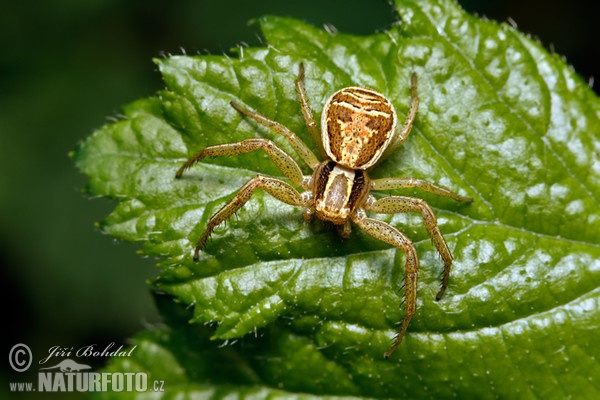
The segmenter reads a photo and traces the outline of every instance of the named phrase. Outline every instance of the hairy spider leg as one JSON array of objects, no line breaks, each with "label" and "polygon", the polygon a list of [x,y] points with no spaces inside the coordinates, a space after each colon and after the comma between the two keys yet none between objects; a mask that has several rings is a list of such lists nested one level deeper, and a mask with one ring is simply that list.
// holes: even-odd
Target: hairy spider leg
[{"label": "hairy spider leg", "polygon": [[318,148],[320,155],[324,158],[328,158],[328,157],[323,147],[321,133],[313,114],[305,87],[304,79],[305,75],[304,64],[300,63],[298,76],[295,82],[296,90],[304,119],[314,144]]},{"label": "hairy spider leg", "polygon": [[312,197],[310,192],[304,192],[308,195],[301,194],[289,184],[279,179],[264,175],[259,174],[245,184],[241,188],[233,199],[226,204],[209,219],[205,230],[198,242],[195,248],[194,255],[194,260],[198,260],[199,256],[199,252],[214,229],[217,226],[244,206],[249,200],[256,189],[262,189],[277,199],[293,206],[310,206],[312,203]]},{"label": "hairy spider leg", "polygon": [[415,248],[412,242],[396,228],[382,221],[367,217],[366,212],[362,209],[356,209],[352,216],[352,220],[364,231],[375,238],[398,248],[406,253],[405,270],[404,278],[405,282],[404,286],[405,290],[405,314],[400,324],[397,335],[394,340],[392,346],[385,352],[384,357],[387,358],[394,352],[401,342],[408,328],[410,322],[416,311],[416,302],[417,280],[419,264]]},{"label": "hairy spider leg", "polygon": [[419,102],[417,91],[417,76],[414,72],[411,77],[411,100],[405,121],[395,135],[394,138],[385,151],[380,161],[391,155],[408,137],[412,129],[418,108]]},{"label": "hairy spider leg", "polygon": [[[449,281],[450,272],[452,261],[452,255],[439,229],[435,215],[429,206],[424,200],[417,198],[402,196],[392,196],[376,200],[371,196],[366,208],[377,213],[391,214],[412,211],[416,211],[422,214],[425,226],[431,238],[433,243],[444,262],[444,269],[441,287],[436,296],[436,300],[440,300],[447,288]],[[416,178],[384,178],[373,180],[371,184],[373,190],[387,190],[416,187],[422,190],[459,201],[464,202],[471,202],[474,200],[467,196],[463,196],[453,192],[449,189],[442,186],[435,185],[423,180]]]}]

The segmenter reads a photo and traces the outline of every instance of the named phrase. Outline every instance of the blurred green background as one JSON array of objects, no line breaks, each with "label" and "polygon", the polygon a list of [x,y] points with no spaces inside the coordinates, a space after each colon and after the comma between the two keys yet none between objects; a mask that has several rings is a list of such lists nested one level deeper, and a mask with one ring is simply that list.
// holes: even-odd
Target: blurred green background
[{"label": "blurred green background", "polygon": [[[256,28],[247,24],[250,19],[266,14],[294,17],[318,26],[328,23],[345,33],[366,34],[388,28],[397,18],[387,1],[323,0],[285,1],[232,1],[180,0],[176,1],[90,0],[28,0],[0,5],[0,252],[3,305],[8,315],[6,353],[16,343],[27,343],[32,349],[36,360],[45,355],[51,346],[78,347],[95,343],[102,347],[113,341],[117,347],[148,324],[159,321],[145,280],[155,275],[155,260],[138,257],[136,245],[117,242],[99,232],[93,225],[108,214],[116,203],[103,199],[91,199],[80,191],[87,181],[75,169],[67,154],[84,138],[119,114],[120,105],[154,94],[163,85],[151,58],[167,54],[224,53],[241,42],[257,47],[261,43]],[[500,21],[512,18],[523,32],[531,33],[549,48],[564,56],[586,80],[591,76],[599,77],[600,29],[595,20],[600,6],[576,1],[520,0],[475,1],[461,0],[460,4],[469,11]],[[4,377],[0,382],[19,380],[19,376],[3,362]]]}]

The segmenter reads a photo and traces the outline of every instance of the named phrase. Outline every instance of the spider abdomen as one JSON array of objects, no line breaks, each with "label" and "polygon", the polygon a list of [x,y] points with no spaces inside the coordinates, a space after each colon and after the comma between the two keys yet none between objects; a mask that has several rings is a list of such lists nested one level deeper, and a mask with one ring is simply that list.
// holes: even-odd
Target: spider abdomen
[{"label": "spider abdomen", "polygon": [[335,92],[325,103],[321,122],[323,146],[329,157],[336,162],[349,168],[365,170],[374,166],[390,143],[396,131],[397,117],[395,110],[391,102],[383,95],[373,90],[360,87],[348,87]]}]

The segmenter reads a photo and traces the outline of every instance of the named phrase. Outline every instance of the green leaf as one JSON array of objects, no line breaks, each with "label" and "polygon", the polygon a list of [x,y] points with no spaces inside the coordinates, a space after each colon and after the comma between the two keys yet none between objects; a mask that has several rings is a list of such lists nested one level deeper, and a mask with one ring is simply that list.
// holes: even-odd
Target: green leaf
[{"label": "green leaf", "polygon": [[[209,328],[188,324],[184,317],[189,317],[181,309],[175,310],[171,299],[158,295],[157,302],[161,311],[168,316],[169,326],[157,327],[138,334],[124,352],[130,356],[113,357],[103,372],[114,373],[135,372],[133,383],[139,393],[100,393],[99,397],[106,399],[117,398],[154,399],[158,396],[169,398],[259,398],[312,399],[323,398],[332,400],[357,398],[352,396],[324,396],[310,395],[305,392],[307,377],[312,379],[312,385],[319,393],[355,391],[346,371],[323,357],[308,338],[282,331],[275,328],[267,330],[261,339],[251,338],[245,342],[243,358],[232,346],[220,346],[209,338]],[[284,360],[280,359],[281,349],[291,353]],[[268,381],[262,379],[261,374],[270,373]],[[284,390],[281,379],[286,379]],[[336,380],[328,379],[335,376]]]},{"label": "green leaf", "polygon": [[[140,242],[144,254],[160,257],[160,273],[152,285],[185,306],[193,306],[192,324],[216,341],[211,345],[204,339],[185,354],[177,349],[181,326],[141,334],[152,346],[164,335],[163,352],[144,352],[150,363],[168,360],[155,370],[176,371],[168,362],[181,363],[191,357],[199,363],[185,366],[188,373],[168,379],[217,398],[232,394],[281,396],[297,394],[386,397],[448,397],[591,398],[600,394],[600,346],[597,336],[600,325],[600,101],[566,63],[508,25],[478,19],[464,13],[453,1],[396,1],[400,23],[387,32],[366,37],[329,33],[288,18],[264,17],[258,21],[269,47],[237,49],[237,58],[218,56],[177,56],[156,60],[167,88],[156,97],[135,102],[125,108],[126,118],[94,133],[75,152],[76,166],[90,178],[89,193],[119,199],[119,205],[101,225],[106,233],[125,240]],[[411,72],[417,72],[420,105],[413,131],[403,146],[370,173],[372,177],[415,176],[475,198],[470,206],[415,191],[402,192],[427,199],[455,258],[448,292],[440,302],[434,300],[443,266],[425,231],[420,215],[374,216],[402,229],[416,244],[420,262],[417,312],[401,345],[389,361],[382,358],[402,317],[404,254],[355,229],[349,239],[339,239],[334,228],[320,221],[303,223],[302,210],[281,203],[259,192],[225,226],[217,228],[197,264],[191,253],[208,220],[255,172],[283,176],[262,152],[202,161],[177,181],[173,175],[186,159],[206,146],[266,136],[296,156],[284,139],[241,116],[228,105],[232,99],[290,127],[313,149],[293,87],[300,62],[305,63],[307,92],[317,121],[326,98],[336,89],[352,85],[369,86],[387,95],[402,116],[407,112]],[[204,370],[222,350],[253,371],[250,380],[220,378],[227,389],[215,390],[213,372]],[[236,343],[216,350],[220,343]]]}]

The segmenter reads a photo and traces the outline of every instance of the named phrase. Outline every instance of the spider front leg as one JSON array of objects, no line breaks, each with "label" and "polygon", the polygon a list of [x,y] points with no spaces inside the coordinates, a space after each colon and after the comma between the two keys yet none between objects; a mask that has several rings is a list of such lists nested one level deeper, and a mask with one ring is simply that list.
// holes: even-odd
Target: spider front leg
[{"label": "spider front leg", "polygon": [[[443,275],[441,288],[436,296],[436,300],[440,300],[444,293],[448,285],[450,271],[452,260],[452,256],[442,235],[438,228],[435,216],[427,203],[423,200],[415,198],[399,196],[393,196],[376,200],[372,196],[368,203],[368,209],[376,212],[390,214],[411,211],[419,211],[423,216],[424,222],[430,236],[436,248],[442,257],[445,266]],[[450,198],[454,200],[469,203],[473,201],[471,197],[460,195],[443,186],[439,186],[418,178],[412,178],[386,178],[371,180],[371,186],[372,190],[389,190],[415,187],[434,194]]]},{"label": "spider front leg", "polygon": [[[203,234],[196,245],[194,253],[194,260],[199,259],[199,252],[215,227],[237,211],[248,201],[255,190],[261,188],[283,202],[296,206],[310,206],[312,202],[312,191],[302,195],[288,183],[272,177],[262,175],[258,175],[243,186],[232,200],[211,217]],[[240,142],[211,146],[204,149],[192,157],[182,165],[176,173],[176,178],[180,178],[183,172],[199,161],[206,157],[210,157],[242,154],[261,149],[271,158],[276,165],[293,183],[306,189],[308,188],[310,177],[304,177],[300,168],[294,159],[268,139],[254,138]]]},{"label": "spider front leg", "polygon": [[448,286],[450,270],[453,258],[445,240],[439,229],[435,215],[429,206],[423,199],[403,196],[394,196],[386,197],[376,200],[374,197],[370,196],[365,206],[365,208],[376,213],[387,214],[393,214],[414,211],[420,212],[429,235],[436,249],[441,256],[444,263],[444,269],[441,287],[436,296],[436,300],[440,300]]},{"label": "spider front leg", "polygon": [[404,276],[405,282],[404,286],[405,290],[405,314],[399,328],[398,333],[391,347],[383,356],[388,359],[402,341],[411,320],[416,311],[417,278],[419,265],[416,251],[412,242],[403,234],[398,230],[385,222],[370,218],[368,218],[364,209],[359,208],[355,210],[352,216],[352,220],[364,231],[377,239],[396,247],[400,249],[406,253],[405,273]]},{"label": "spider front leg", "polygon": [[184,171],[204,158],[209,157],[237,155],[247,153],[259,149],[263,150],[271,159],[280,170],[295,184],[299,186],[303,186],[304,180],[302,172],[295,160],[270,140],[261,138],[254,138],[245,140],[241,142],[210,146],[204,149],[192,157],[184,164],[180,167],[176,174],[176,178],[180,178]]},{"label": "spider front leg", "polygon": [[255,190],[261,188],[277,199],[288,204],[295,206],[310,206],[312,202],[311,192],[305,192],[301,194],[289,184],[279,179],[272,177],[259,174],[243,185],[234,198],[219,210],[209,219],[206,229],[197,243],[194,252],[194,260],[198,260],[200,250],[204,245],[210,235],[217,226],[240,209],[251,197]]},{"label": "spider front leg", "polygon": [[450,198],[457,201],[466,202],[473,202],[472,198],[467,196],[463,196],[453,192],[448,188],[430,183],[424,180],[417,178],[408,177],[406,178],[384,178],[371,180],[372,190],[391,190],[396,189],[411,188],[415,187],[428,192],[441,196]]}]

